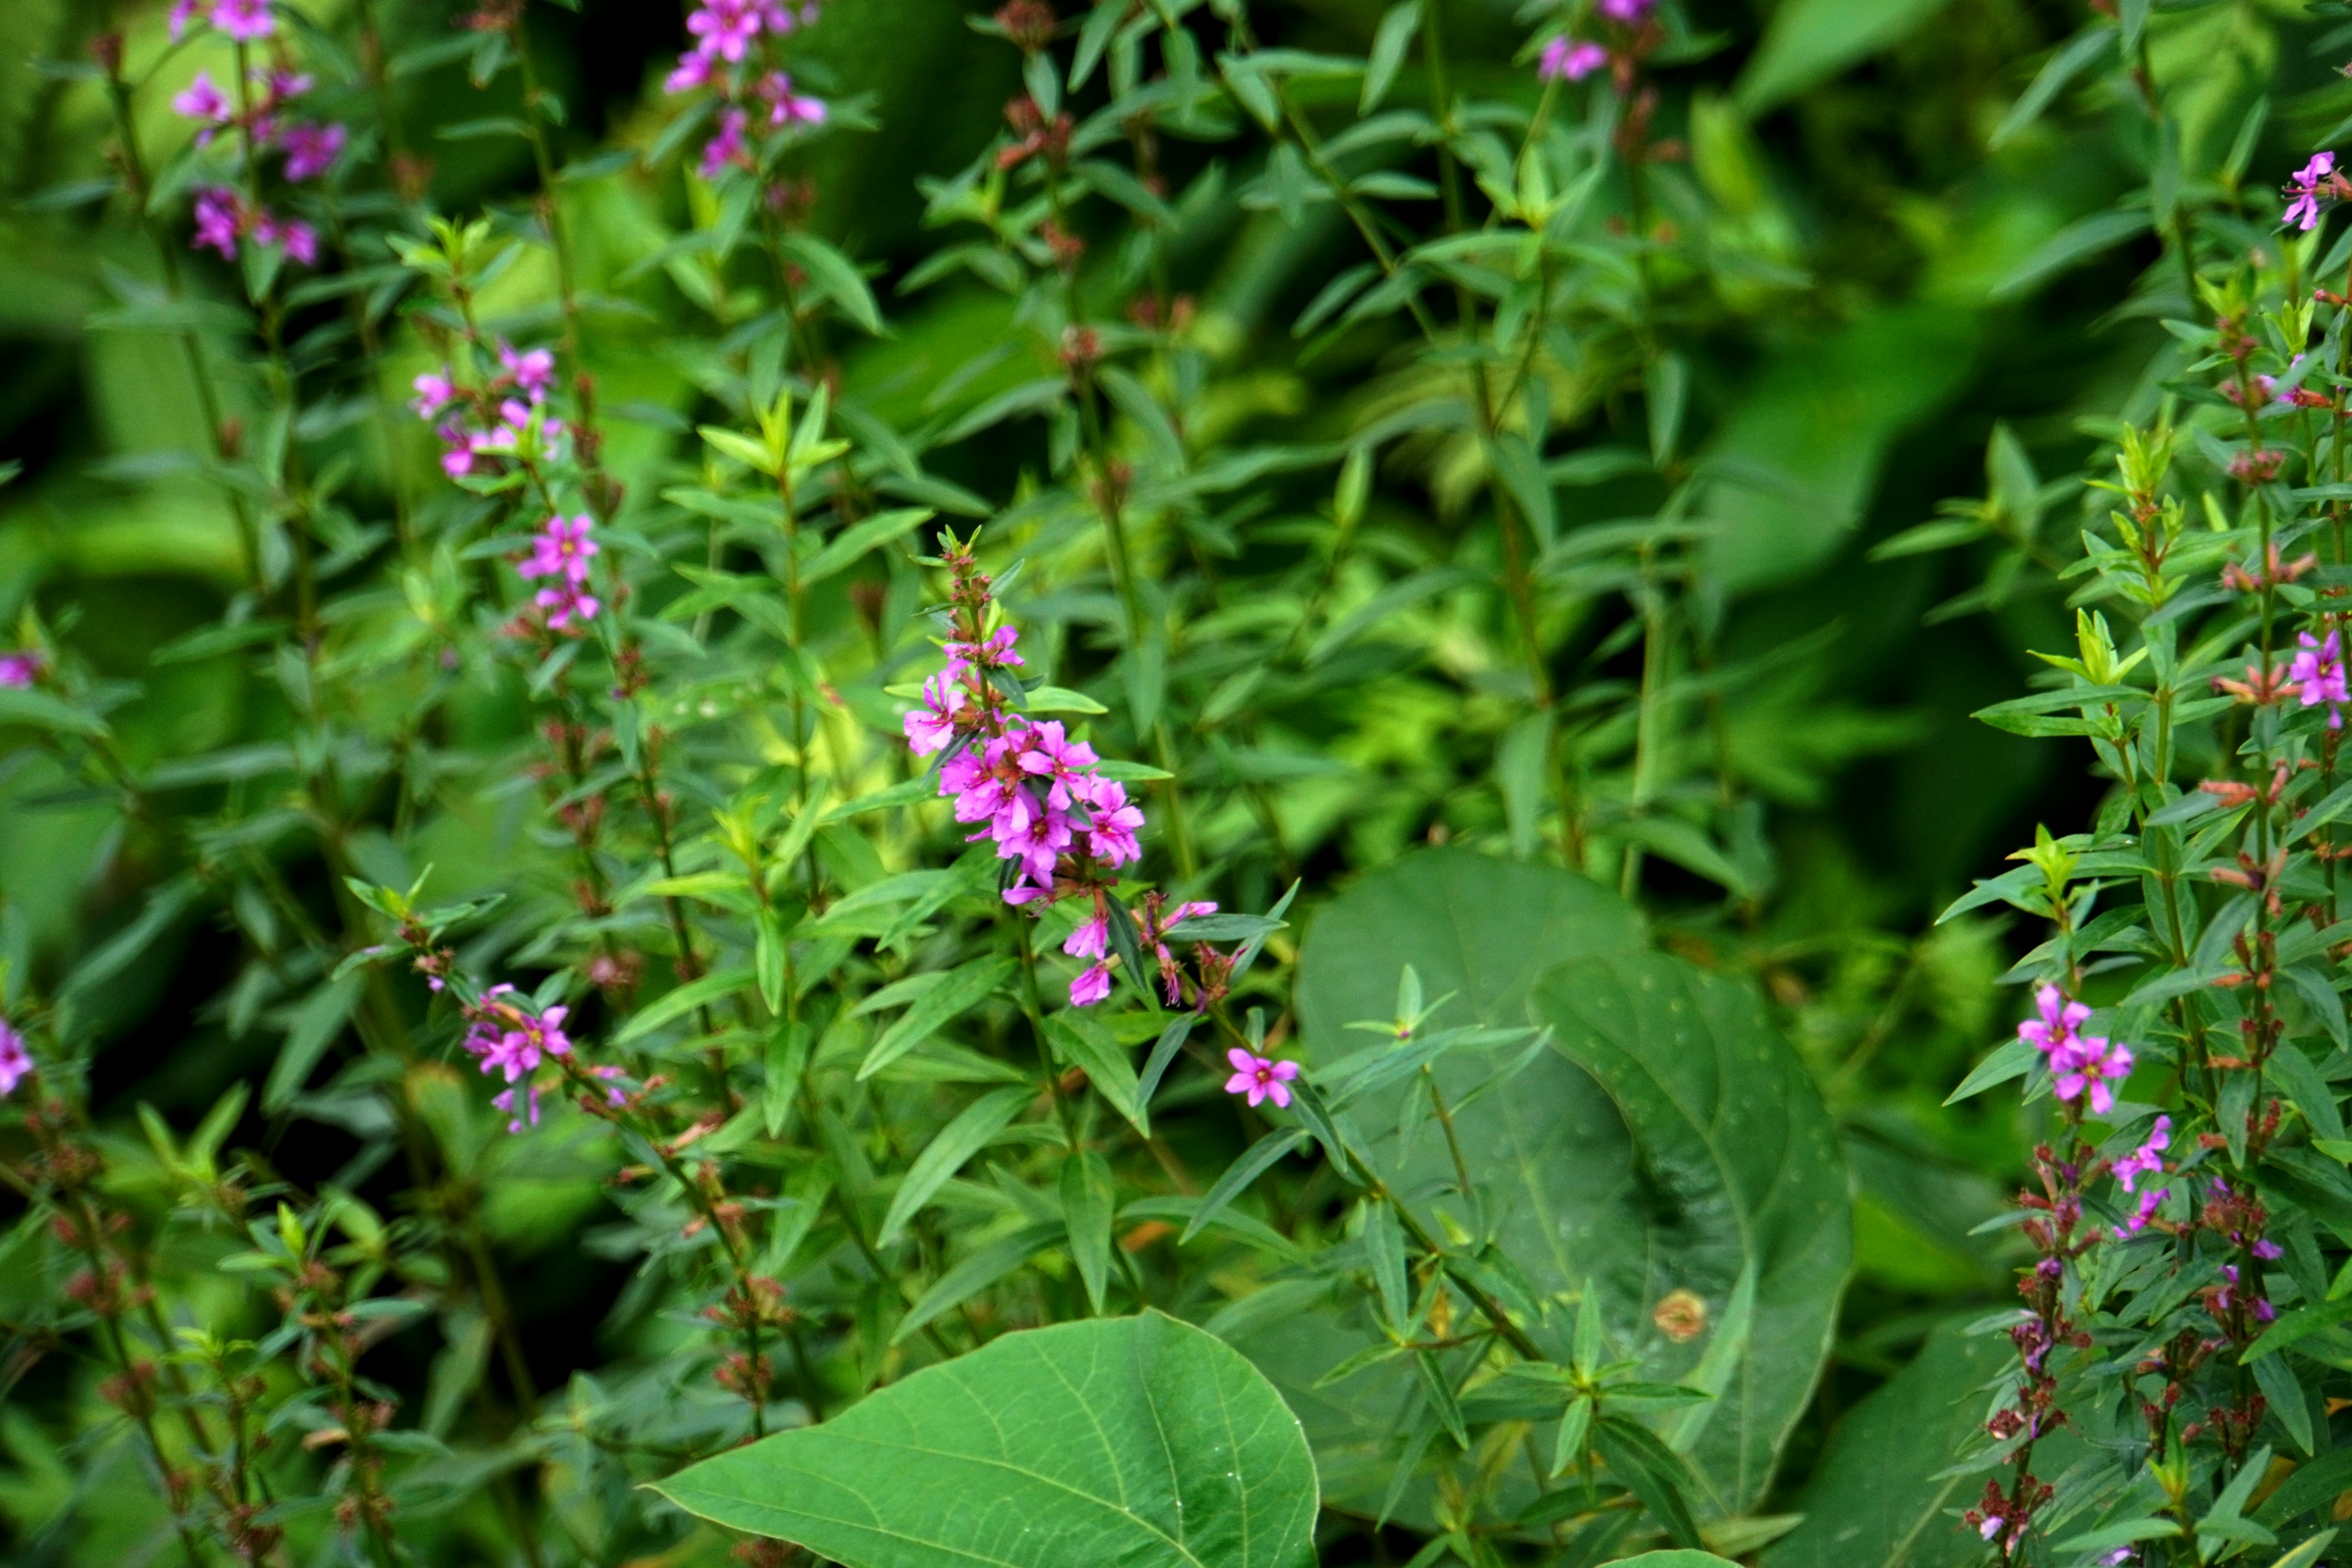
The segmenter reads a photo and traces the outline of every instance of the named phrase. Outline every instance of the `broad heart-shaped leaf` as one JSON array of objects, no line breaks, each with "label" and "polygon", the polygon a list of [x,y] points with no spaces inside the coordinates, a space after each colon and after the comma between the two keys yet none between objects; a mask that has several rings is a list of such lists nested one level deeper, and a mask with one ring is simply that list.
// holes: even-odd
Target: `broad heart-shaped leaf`
[{"label": "broad heart-shaped leaf", "polygon": [[[1983,1436],[1981,1424],[1990,1413],[1987,1383],[2015,1359],[2014,1348],[2001,1333],[1964,1336],[1954,1324],[1936,1331],[1908,1365],[1844,1415],[1792,1510],[1803,1513],[1803,1522],[1764,1552],[1764,1568],[1959,1568],[1986,1561],[1984,1543],[1957,1518],[1982,1489],[1985,1475],[1942,1476]],[[2064,1473],[2085,1450],[2082,1439],[2063,1426],[2036,1444],[2035,1471],[2052,1479]]]},{"label": "broad heart-shaped leaf", "polygon": [[688,1468],[656,1489],[686,1510],[732,1528],[793,1542],[851,1568],[1062,1568],[1074,1563],[1123,1568],[1312,1568],[1317,1474],[1301,1430],[1276,1391],[1241,1356],[1210,1334],[1155,1311],[1007,1334],[973,1353],[917,1372],[821,1425],[778,1435]]},{"label": "broad heart-shaped leaf", "polygon": [[[1829,1119],[1801,1066],[1745,986],[1643,949],[1635,917],[1612,895],[1571,873],[1443,851],[1411,856],[1351,888],[1315,921],[1302,954],[1298,997],[1307,1055],[1325,1062],[1376,1038],[1343,1026],[1392,1014],[1400,967],[1412,962],[1429,997],[1460,993],[1433,1023],[1549,1024],[1552,1047],[1455,1116],[1459,1139],[1496,1223],[1499,1244],[1543,1297],[1558,1300],[1594,1282],[1612,1336],[1653,1381],[1704,1378],[1720,1393],[1713,1404],[1659,1417],[1658,1429],[1689,1457],[1707,1492],[1692,1500],[1704,1517],[1740,1512],[1760,1496],[1780,1443],[1805,1405],[1827,1350],[1852,1249],[1846,1176]],[[1376,1338],[1357,1290],[1342,1284],[1319,1307],[1298,1310],[1238,1337],[1302,1415],[1331,1501],[1352,1510],[1380,1511],[1402,1443],[1415,1370],[1393,1362],[1317,1390],[1318,1378]],[[1452,1163],[1436,1128],[1424,1121],[1409,1151],[1401,1146],[1393,1101],[1372,1098],[1354,1110],[1397,1192],[1427,1194],[1451,1180]],[[1455,1105],[1524,1047],[1451,1053],[1436,1070],[1441,1089]],[[1677,1342],[1653,1321],[1661,1300],[1678,1289],[1695,1293],[1706,1308],[1703,1332]],[[1510,1468],[1498,1503],[1511,1512],[1527,1500],[1523,1467]],[[1397,1517],[1427,1520],[1427,1484],[1407,1489]],[[1449,1196],[1418,1200],[1421,1212],[1447,1206],[1466,1224],[1467,1207]]]}]

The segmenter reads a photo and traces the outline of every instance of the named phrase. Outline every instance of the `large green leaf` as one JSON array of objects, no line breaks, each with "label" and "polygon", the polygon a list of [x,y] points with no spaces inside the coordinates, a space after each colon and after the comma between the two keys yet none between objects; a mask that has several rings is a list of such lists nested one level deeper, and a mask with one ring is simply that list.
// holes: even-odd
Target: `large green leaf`
[{"label": "large green leaf", "polygon": [[[1799,1062],[1744,986],[1637,946],[1638,927],[1614,897],[1567,872],[1439,851],[1409,857],[1343,894],[1316,922],[1302,954],[1299,1004],[1309,1057],[1325,1061],[1364,1042],[1343,1025],[1391,1012],[1398,969],[1412,962],[1429,994],[1462,994],[1436,1022],[1548,1023],[1555,1039],[1506,1087],[1477,1098],[1455,1117],[1474,1180],[1486,1185],[1502,1247],[1541,1295],[1558,1300],[1593,1281],[1611,1328],[1655,1380],[1703,1377],[1721,1392],[1716,1403],[1661,1422],[1661,1431],[1687,1453],[1709,1494],[1696,1500],[1707,1514],[1737,1513],[1760,1496],[1780,1443],[1804,1405],[1827,1350],[1852,1248],[1844,1170],[1827,1115]],[[1341,1285],[1320,1301],[1241,1332],[1240,1341],[1300,1411],[1333,1502],[1374,1512],[1384,1506],[1415,1373],[1393,1363],[1318,1390],[1316,1381],[1376,1334],[1351,1286]],[[1452,1160],[1432,1129],[1403,1148],[1387,1107],[1370,1101],[1358,1114],[1400,1192],[1427,1192],[1447,1180]],[[1508,1046],[1490,1054],[1454,1053],[1436,1069],[1440,1087],[1456,1104],[1517,1053]],[[1678,1342],[1653,1324],[1657,1304],[1675,1290],[1694,1292],[1706,1307],[1706,1331]],[[1426,1491],[1412,1490],[1399,1516],[1421,1521]],[[1502,1502],[1516,1508],[1527,1482],[1513,1469]]]},{"label": "large green leaf", "polygon": [[1743,110],[1752,115],[1790,99],[1865,58],[1896,43],[1930,19],[1948,0],[1783,0],[1736,87],[1735,97]]},{"label": "large green leaf", "polygon": [[[1765,1568],[1958,1568],[1984,1560],[1984,1544],[1957,1519],[1982,1485],[1982,1475],[1944,1476],[1979,1431],[1988,1411],[1987,1383],[2015,1357],[2004,1335],[1966,1336],[1949,1327],[1934,1334],[1909,1365],[1845,1415],[1795,1507],[1804,1521],[1764,1553]],[[2036,1470],[2052,1477],[2063,1473],[2082,1450],[2081,1440],[2062,1427],[2036,1448]]]},{"label": "large green leaf", "polygon": [[1008,1334],[969,1355],[918,1372],[824,1424],[779,1435],[697,1464],[656,1487],[685,1510],[734,1529],[791,1541],[852,1568],[1059,1568],[1076,1563],[1117,1563],[1122,1568],[1312,1568],[1317,1475],[1299,1426],[1265,1379],[1214,1337],[1157,1312]]}]

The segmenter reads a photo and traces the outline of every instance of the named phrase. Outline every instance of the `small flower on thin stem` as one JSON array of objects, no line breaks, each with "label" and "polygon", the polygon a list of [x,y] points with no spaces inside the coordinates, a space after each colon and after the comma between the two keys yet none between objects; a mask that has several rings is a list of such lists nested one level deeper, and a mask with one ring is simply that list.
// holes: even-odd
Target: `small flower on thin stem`
[{"label": "small flower on thin stem", "polygon": [[2091,1112],[2104,1116],[2115,1103],[2113,1086],[2127,1079],[2134,1063],[2132,1051],[2104,1037],[2082,1037],[2053,1055],[2052,1067],[2056,1076],[2055,1092],[2060,1100],[2070,1103],[2088,1093]]},{"label": "small flower on thin stem", "polygon": [[193,248],[215,248],[224,258],[235,259],[243,224],[242,202],[235,192],[226,187],[208,187],[199,190],[194,201]]},{"label": "small flower on thin stem", "polygon": [[431,420],[456,399],[458,393],[445,365],[440,372],[422,374],[414,379],[412,385],[417,395],[409,405],[421,419]]},{"label": "small flower on thin stem", "polygon": [[533,601],[547,613],[547,625],[551,631],[566,631],[578,623],[592,621],[601,609],[600,601],[577,585],[566,583],[556,587],[539,590]]},{"label": "small flower on thin stem", "polygon": [[32,1072],[34,1065],[25,1047],[21,1034],[5,1019],[0,1019],[0,1099],[11,1095],[22,1079]]},{"label": "small flower on thin stem", "polygon": [[2017,1035],[2046,1054],[2053,1053],[2074,1041],[2078,1026],[2090,1018],[2092,1010],[2083,1004],[2066,998],[2057,986],[2046,984],[2036,991],[2036,1004],[2040,1017],[2019,1024]]},{"label": "small flower on thin stem", "polygon": [[923,707],[905,714],[902,721],[903,732],[914,755],[929,756],[945,748],[953,739],[957,716],[969,700],[962,686],[943,670],[931,675],[923,684]]},{"label": "small flower on thin stem", "polygon": [[1538,73],[1539,80],[1578,82],[1606,66],[1609,58],[1608,52],[1601,45],[1559,37],[1548,41],[1542,52]]},{"label": "small flower on thin stem", "polygon": [[745,136],[749,117],[744,110],[730,107],[720,112],[719,134],[704,146],[698,172],[702,179],[714,181],[730,164],[740,163],[749,166],[750,161]]},{"label": "small flower on thin stem", "polygon": [[270,0],[215,0],[210,16],[213,26],[234,40],[247,44],[268,37],[274,28]]},{"label": "small flower on thin stem", "polygon": [[2296,172],[2287,191],[2291,199],[2283,216],[2283,225],[2307,232],[2317,226],[2322,214],[2321,200],[2334,195],[2336,157],[2331,151],[2316,153],[2302,169]]},{"label": "small flower on thin stem", "polygon": [[2300,649],[2292,658],[2288,678],[2295,683],[2302,705],[2307,708],[2326,703],[2330,705],[2328,728],[2340,729],[2344,723],[2340,705],[2352,700],[2352,691],[2347,691],[2346,667],[2342,656],[2340,632],[2330,628],[2321,639],[2305,633],[2298,636]]},{"label": "small flower on thin stem", "polygon": [[298,183],[321,176],[331,171],[349,139],[346,128],[339,123],[316,124],[299,123],[287,127],[278,140],[286,153],[285,174],[288,180]]},{"label": "small flower on thin stem", "polygon": [[252,224],[253,237],[261,245],[282,247],[289,258],[306,266],[315,265],[318,252],[318,236],[312,226],[299,220],[281,219],[273,214],[262,212]]},{"label": "small flower on thin stem", "polygon": [[795,124],[814,125],[823,123],[827,118],[827,107],[823,100],[809,95],[794,93],[789,75],[782,72],[772,72],[761,80],[757,90],[760,98],[770,105],[769,125],[778,128]]},{"label": "small flower on thin stem", "polygon": [[501,342],[498,346],[498,355],[504,372],[534,405],[542,403],[554,380],[554,362],[552,351],[543,348],[519,353],[509,344]]},{"label": "small flower on thin stem", "polygon": [[173,110],[184,117],[199,121],[202,127],[195,139],[198,146],[208,145],[218,129],[231,122],[235,113],[228,98],[214,81],[209,71],[200,71],[187,89],[171,99]]},{"label": "small flower on thin stem", "polygon": [[1277,1108],[1288,1108],[1292,1094],[1287,1085],[1297,1077],[1300,1068],[1296,1062],[1261,1058],[1244,1048],[1235,1047],[1228,1051],[1228,1062],[1235,1069],[1223,1087],[1226,1093],[1244,1096],[1253,1108],[1270,1099]]},{"label": "small flower on thin stem", "polygon": [[1597,11],[1604,18],[1629,26],[1636,25],[1646,19],[1655,8],[1655,0],[1598,0]]},{"label": "small flower on thin stem", "polygon": [[2125,1225],[2116,1229],[2114,1234],[2116,1240],[2123,1241],[2145,1229],[2169,1195],[2169,1188],[2152,1188],[2140,1195],[2134,1213],[2127,1217]]},{"label": "small flower on thin stem", "polygon": [[2164,1169],[2162,1152],[2168,1145],[2172,1121],[2168,1115],[2160,1115],[2157,1119],[2150,1135],[2137,1149],[2115,1163],[2113,1172],[2126,1193],[2134,1193],[2137,1178],[2142,1174],[2160,1174]]},{"label": "small flower on thin stem", "polygon": [[590,515],[583,513],[569,520],[560,516],[551,518],[533,540],[533,555],[517,566],[518,574],[527,581],[557,575],[572,584],[583,584],[590,574],[590,560],[600,552],[600,546],[588,537],[594,524]]}]

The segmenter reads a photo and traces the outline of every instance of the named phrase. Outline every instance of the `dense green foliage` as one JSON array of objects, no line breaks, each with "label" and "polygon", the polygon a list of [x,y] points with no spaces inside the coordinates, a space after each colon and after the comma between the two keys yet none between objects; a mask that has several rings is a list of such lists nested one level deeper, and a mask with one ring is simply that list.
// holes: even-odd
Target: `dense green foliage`
[{"label": "dense green foliage", "polygon": [[773,1563],[1501,1564],[2317,1563],[2351,1476],[2352,1269],[2337,785],[2347,306],[2339,187],[2305,172],[2323,225],[2283,230],[2279,182],[2352,126],[2350,7],[2236,0],[1622,0],[944,5],[581,0],[7,0],[0,15],[0,1552],[24,1563]]}]

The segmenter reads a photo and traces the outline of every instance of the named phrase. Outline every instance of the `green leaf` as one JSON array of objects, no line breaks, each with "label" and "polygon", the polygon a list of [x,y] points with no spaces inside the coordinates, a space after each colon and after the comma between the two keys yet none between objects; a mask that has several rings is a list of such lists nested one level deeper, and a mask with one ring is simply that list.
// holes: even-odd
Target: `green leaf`
[{"label": "green leaf", "polygon": [[1017,1269],[1040,1252],[1064,1241],[1066,1228],[1059,1218],[1035,1224],[979,1247],[947,1271],[917,1300],[893,1331],[892,1342],[897,1343]]},{"label": "green leaf", "polygon": [[2033,123],[2076,75],[2105,56],[2117,33],[2114,23],[2101,22],[2090,27],[2056,51],[2007,114],[1990,138],[1990,145],[1997,149]]},{"label": "green leaf", "polygon": [[1072,1254],[1093,1311],[1099,1315],[1103,1310],[1109,1269],[1115,1196],[1112,1174],[1105,1158],[1090,1150],[1072,1153],[1065,1157],[1059,1180],[1060,1196]]},{"label": "green leaf", "polygon": [[898,1187],[876,1240],[881,1246],[897,1242],[904,1228],[946,1182],[1003,1131],[1036,1095],[1025,1085],[995,1089],[981,1097],[948,1123],[915,1160]]},{"label": "green leaf", "polygon": [[[1792,1509],[1803,1521],[1763,1554],[1763,1568],[1972,1568],[1985,1560],[1982,1545],[1954,1518],[1982,1485],[1982,1476],[1949,1474],[1957,1458],[1981,1444],[1988,1380],[2014,1363],[2015,1350],[2002,1334],[1965,1334],[1957,1321],[1936,1331],[1910,1363],[1843,1416]],[[2061,1475],[2084,1451],[2083,1442],[2063,1427],[2042,1439],[2035,1453],[2036,1468]]]},{"label": "green leaf", "polygon": [[1368,115],[1376,109],[1393,82],[1422,20],[1422,0],[1401,0],[1383,16],[1374,37],[1359,102],[1359,113]]},{"label": "green leaf", "polygon": [[762,443],[738,432],[719,426],[705,426],[699,427],[699,433],[706,443],[722,454],[758,471],[773,477],[782,470],[782,458]]},{"label": "green leaf", "polygon": [[1734,93],[1739,110],[1751,116],[1790,99],[1874,53],[1901,41],[1936,15],[1947,0],[1787,0],[1773,14],[1763,38],[1740,78]]},{"label": "green leaf", "polygon": [[849,320],[866,332],[878,336],[884,334],[884,325],[877,306],[863,276],[850,260],[828,242],[806,232],[795,232],[783,237],[783,249],[805,268],[819,292],[835,304]]},{"label": "green leaf", "polygon": [[1060,1568],[1104,1563],[1125,1568],[1312,1568],[1317,1480],[1303,1436],[1272,1388],[1240,1357],[1211,1335],[1158,1312],[1009,1333],[963,1358],[918,1371],[820,1425],[782,1434],[694,1465],[655,1486],[685,1510],[730,1528],[793,1542],[850,1568]]},{"label": "green leaf", "polygon": [[634,1015],[614,1037],[614,1044],[625,1045],[642,1037],[689,1012],[756,984],[755,969],[747,966],[731,969],[705,976],[670,990]]},{"label": "green leaf", "polygon": [[[1496,1227],[1493,1248],[1519,1265],[1538,1300],[1576,1295],[1588,1275],[1612,1329],[1643,1327],[1641,1379],[1678,1384],[1699,1368],[1720,1331],[1740,1332],[1732,1308],[1752,1267],[1755,1304],[1738,1365],[1687,1440],[1708,1511],[1738,1512],[1761,1494],[1780,1444],[1804,1408],[1830,1342],[1852,1247],[1845,1171],[1829,1120],[1803,1067],[1743,986],[1643,949],[1639,918],[1612,894],[1566,871],[1442,849],[1415,852],[1360,880],[1318,914],[1302,947],[1297,998],[1304,1056],[1324,1065],[1357,1048],[1346,1025],[1391,1014],[1401,971],[1412,963],[1428,994],[1457,994],[1439,1018],[1449,1025],[1550,1026],[1554,1037],[1528,1058],[1525,1042],[1454,1049],[1433,1066]],[[1241,1342],[1300,1410],[1334,1501],[1373,1511],[1391,1480],[1400,1373],[1379,1368],[1337,1388],[1313,1391],[1324,1371],[1380,1336],[1360,1300],[1340,1310],[1294,1311]],[[1391,1133],[1374,1141],[1384,1179],[1399,1194],[1428,1193],[1451,1180],[1444,1141],[1426,1131],[1410,1143]],[[1693,1291],[1706,1307],[1707,1331],[1679,1345],[1645,1331],[1658,1300],[1676,1288]],[[1534,1495],[1517,1468],[1498,1480],[1496,1506],[1512,1518]],[[1360,1101],[1364,1126],[1393,1124],[1403,1085]],[[1431,1489],[1424,1481],[1398,1516],[1425,1529]],[[1493,1093],[1499,1074],[1524,1056],[1528,1064]]]},{"label": "green leaf", "polygon": [[1109,711],[1105,706],[1081,692],[1056,686],[1044,685],[1028,691],[1024,697],[1022,705],[1025,711],[1035,713],[1076,713],[1084,715],[1100,715]]},{"label": "green leaf", "polygon": [[1090,1013],[1074,1009],[1047,1017],[1046,1028],[1059,1052],[1082,1069],[1097,1090],[1143,1136],[1150,1136],[1149,1119],[1140,1100],[1139,1082],[1126,1050]]},{"label": "green leaf", "polygon": [[1310,1135],[1299,1128],[1286,1128],[1265,1133],[1225,1171],[1202,1199],[1180,1238],[1180,1245],[1189,1242],[1265,1170],[1285,1156],[1308,1143]]},{"label": "green leaf", "polygon": [[1002,956],[978,959],[961,966],[923,993],[901,1017],[876,1040],[856,1072],[860,1081],[871,1077],[940,1028],[993,994],[1014,971],[1014,960]]},{"label": "green leaf", "polygon": [[1992,297],[1997,300],[2010,298],[2025,292],[2054,274],[2149,230],[2153,220],[2144,209],[2097,212],[2067,226],[2042,244],[1993,286]]},{"label": "green leaf", "polygon": [[264,1111],[275,1115],[293,1100],[331,1044],[341,1034],[351,1015],[367,976],[355,970],[320,985],[296,1009],[287,1037],[264,1087],[261,1102]]},{"label": "green leaf", "polygon": [[1136,1093],[1138,1108],[1148,1114],[1150,1103],[1167,1070],[1187,1040],[1201,1015],[1189,1011],[1177,1014],[1161,1032],[1141,1074]]},{"label": "green leaf", "polygon": [[1603,1568],[1738,1568],[1727,1560],[1705,1552],[1686,1549],[1674,1549],[1647,1552],[1630,1558],[1617,1559]]},{"label": "green leaf", "polygon": [[803,589],[824,581],[847,568],[870,551],[904,535],[937,515],[929,508],[890,510],[863,520],[842,531],[801,569],[801,583]]}]

